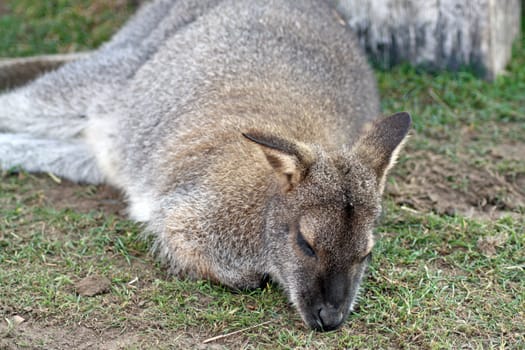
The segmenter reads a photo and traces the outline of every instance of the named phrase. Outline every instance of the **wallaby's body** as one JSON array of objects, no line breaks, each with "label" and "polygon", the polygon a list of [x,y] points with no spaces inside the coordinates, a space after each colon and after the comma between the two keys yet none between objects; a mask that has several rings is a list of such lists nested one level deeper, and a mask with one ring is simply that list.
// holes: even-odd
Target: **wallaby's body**
[{"label": "wallaby's body", "polygon": [[400,114],[371,123],[379,114],[379,105],[373,76],[351,33],[336,20],[333,10],[322,0],[287,1],[225,0],[159,0],[145,6],[108,44],[86,58],[67,64],[28,85],[0,96],[0,166],[5,169],[18,165],[30,171],[49,171],[73,180],[94,183],[106,181],[123,190],[128,197],[131,218],[147,223],[148,230],[155,238],[155,248],[174,274],[212,280],[236,288],[256,288],[266,274],[281,284],[309,327],[330,330],[339,326],[350,311],[373,245],[372,228],[379,211],[384,177],[411,123],[407,114]]}]

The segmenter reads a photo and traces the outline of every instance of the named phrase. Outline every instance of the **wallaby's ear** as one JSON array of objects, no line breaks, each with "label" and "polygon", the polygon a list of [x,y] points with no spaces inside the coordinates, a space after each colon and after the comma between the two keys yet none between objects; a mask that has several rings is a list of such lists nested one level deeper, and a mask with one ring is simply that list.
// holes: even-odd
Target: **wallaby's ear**
[{"label": "wallaby's ear", "polygon": [[256,131],[252,131],[242,134],[247,139],[259,145],[264,153],[269,163],[275,170],[281,182],[283,192],[287,192],[291,190],[303,179],[314,160],[313,154],[309,147],[302,143],[285,139],[272,135]]},{"label": "wallaby's ear", "polygon": [[391,167],[395,162],[411,125],[411,118],[409,114],[405,112],[400,112],[385,118],[380,119],[370,126],[363,137],[358,142],[355,149],[356,155],[372,168],[376,174],[378,181],[378,185],[383,189],[386,174]]}]

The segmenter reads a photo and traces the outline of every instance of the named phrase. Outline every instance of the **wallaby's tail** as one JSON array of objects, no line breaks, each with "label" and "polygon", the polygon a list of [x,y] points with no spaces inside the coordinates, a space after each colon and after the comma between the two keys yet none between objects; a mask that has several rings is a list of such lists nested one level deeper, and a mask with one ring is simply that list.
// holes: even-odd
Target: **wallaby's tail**
[{"label": "wallaby's tail", "polygon": [[80,53],[61,54],[51,55],[42,55],[30,57],[18,58],[12,58],[0,59],[0,90],[20,86],[34,79],[42,74],[56,69],[66,63],[85,57],[90,53],[86,52],[82,52]]},{"label": "wallaby's tail", "polygon": [[69,70],[66,66],[56,71],[63,64],[79,60],[89,55],[89,52],[74,54],[34,56],[36,57],[6,59],[0,60],[0,87],[14,87],[42,74],[44,75],[31,84],[0,94],[0,133],[24,133],[40,137],[65,139],[77,136],[84,129],[86,122],[85,114],[86,108],[86,98],[78,94],[73,84],[86,84],[81,80],[65,72]]}]

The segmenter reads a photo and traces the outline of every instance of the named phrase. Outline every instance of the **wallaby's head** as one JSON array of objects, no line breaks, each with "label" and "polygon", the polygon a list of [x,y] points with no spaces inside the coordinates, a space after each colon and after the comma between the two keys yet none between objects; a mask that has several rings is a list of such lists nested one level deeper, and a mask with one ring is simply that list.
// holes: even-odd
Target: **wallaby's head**
[{"label": "wallaby's head", "polygon": [[315,145],[310,145],[258,132],[245,133],[246,137],[260,146],[277,176],[279,188],[270,200],[266,218],[265,245],[272,276],[284,287],[307,325],[313,328],[326,331],[338,328],[352,309],[363,276],[371,257],[371,252],[374,242],[372,231],[380,210],[380,200],[383,190],[387,171],[395,161],[397,154],[408,132],[411,122],[410,116],[406,113],[400,113],[381,119],[370,126],[352,148],[328,152]]}]

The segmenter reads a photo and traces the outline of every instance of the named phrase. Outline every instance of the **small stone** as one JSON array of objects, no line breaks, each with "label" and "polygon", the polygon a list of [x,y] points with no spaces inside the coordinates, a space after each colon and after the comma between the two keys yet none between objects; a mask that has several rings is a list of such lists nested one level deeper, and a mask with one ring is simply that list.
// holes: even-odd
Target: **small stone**
[{"label": "small stone", "polygon": [[17,326],[24,322],[25,320],[24,318],[18,315],[14,315],[12,318],[12,323]]},{"label": "small stone", "polygon": [[87,277],[86,277],[75,284],[75,288],[77,293],[81,296],[86,296],[90,297],[108,292],[111,284],[110,280],[105,277],[97,275],[92,275]]}]

